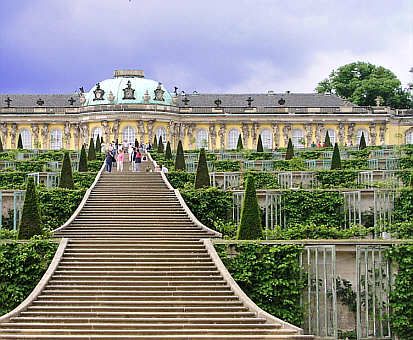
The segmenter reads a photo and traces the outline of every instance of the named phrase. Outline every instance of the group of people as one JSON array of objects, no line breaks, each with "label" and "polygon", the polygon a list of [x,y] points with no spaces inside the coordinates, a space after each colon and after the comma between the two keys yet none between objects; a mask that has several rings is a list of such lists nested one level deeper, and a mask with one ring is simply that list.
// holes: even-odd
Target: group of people
[{"label": "group of people", "polygon": [[129,157],[127,159],[131,166],[131,171],[140,171],[142,161],[146,159],[145,152],[145,148],[141,145],[142,146],[133,146],[130,144],[125,147],[125,145],[119,144],[113,142],[109,144],[105,155],[106,171],[111,172],[115,163],[117,171],[123,172],[124,167],[125,157]]}]

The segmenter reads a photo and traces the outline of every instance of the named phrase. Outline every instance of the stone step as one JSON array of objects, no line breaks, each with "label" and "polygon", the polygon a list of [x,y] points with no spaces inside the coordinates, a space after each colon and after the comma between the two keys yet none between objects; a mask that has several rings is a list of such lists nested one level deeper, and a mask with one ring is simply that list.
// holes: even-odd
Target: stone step
[{"label": "stone step", "polygon": [[89,285],[85,284],[69,282],[58,284],[54,284],[53,282],[48,284],[46,289],[61,291],[63,290],[68,291],[72,290],[87,291],[117,291],[128,292],[132,290],[137,293],[153,292],[169,294],[179,294],[177,293],[182,292],[213,291],[233,291],[226,285],[225,281],[218,284],[215,282],[209,284],[185,285],[170,285],[166,286],[160,285],[156,286],[140,285],[135,282],[129,285],[124,285],[124,284],[117,286],[106,284],[97,285],[95,282]]},{"label": "stone step", "polygon": [[185,260],[179,259],[173,259],[165,258],[161,259],[155,258],[142,258],[136,259],[133,257],[119,257],[103,256],[99,256],[97,253],[96,256],[89,257],[85,255],[82,259],[75,256],[64,255],[62,264],[65,261],[77,261],[77,263],[83,263],[88,262],[92,263],[101,262],[105,262],[126,263],[131,264],[136,263],[136,265],[150,266],[159,264],[160,265],[168,266],[169,265],[178,265],[180,264],[185,265],[195,263],[193,264],[209,265],[213,264],[212,260],[208,257],[200,258],[186,258]]},{"label": "stone step", "polygon": [[[191,253],[163,253],[162,252],[158,253],[153,252],[151,253],[143,252],[139,253],[137,252],[133,252],[126,253],[121,251],[117,253],[115,252],[110,252],[105,255],[110,256],[109,255],[113,258],[117,258],[117,256],[125,258],[127,257],[138,258],[140,262],[144,259],[149,259],[154,260],[165,259],[169,260],[173,258],[177,259],[181,259],[185,258],[187,260],[200,259],[210,259],[209,255],[205,253],[206,254],[199,254],[195,255]],[[64,255],[67,256],[85,257],[91,258],[95,257],[100,258],[104,255],[99,252],[94,253],[86,252],[83,253],[79,252],[75,252],[69,251]]]},{"label": "stone step", "polygon": [[248,308],[236,303],[232,306],[227,302],[228,306],[222,306],[222,302],[193,305],[189,303],[183,304],[180,306],[177,302],[175,306],[151,305],[140,304],[130,305],[118,305],[118,302],[112,303],[100,303],[96,301],[92,301],[88,304],[84,304],[62,301],[60,305],[58,303],[50,304],[34,301],[32,305],[27,308],[27,312],[40,313],[67,313],[67,315],[76,314],[83,312],[112,313],[113,311],[130,314],[133,313],[147,313],[147,315],[151,313],[175,313],[182,316],[192,312],[195,313],[205,313],[209,312],[213,313],[224,312],[247,312]]},{"label": "stone step", "polygon": [[209,277],[215,276],[220,277],[219,272],[216,268],[208,270],[202,269],[196,271],[194,270],[190,271],[178,270],[159,271],[155,271],[151,269],[147,270],[135,270],[134,268],[127,270],[122,270],[115,268],[108,267],[103,270],[101,268],[97,268],[97,270],[82,268],[75,268],[69,269],[58,267],[59,268],[55,271],[55,275],[60,276],[70,275],[74,277],[79,276],[91,275],[96,276],[104,277],[111,276],[119,277],[120,276],[149,277],[147,276],[154,277],[172,276],[187,277],[189,274],[191,278],[204,277],[208,276]]},{"label": "stone step", "polygon": [[175,249],[186,250],[205,250],[204,246],[198,243],[181,244],[177,242],[175,243],[168,243],[160,244],[155,242],[149,243],[135,242],[137,243],[127,242],[129,243],[112,242],[102,243],[98,241],[92,243],[91,241],[82,243],[74,242],[71,240],[66,247],[66,249],[85,247],[88,249],[92,247],[95,249],[103,250],[108,248],[109,246],[112,248],[116,247],[117,248],[121,247],[121,249],[157,249],[163,250],[164,249],[170,249],[177,250]]},{"label": "stone step", "polygon": [[77,270],[94,271],[105,271],[109,272],[115,270],[127,271],[126,270],[137,272],[135,271],[139,268],[139,272],[159,272],[157,271],[164,272],[172,271],[175,272],[179,270],[181,273],[187,272],[197,272],[216,271],[216,267],[212,265],[200,266],[189,266],[185,267],[181,266],[161,266],[163,267],[155,266],[150,266],[144,267],[136,265],[115,265],[111,264],[99,265],[93,265],[71,264],[61,263],[58,268],[60,270],[65,270],[73,271]]},{"label": "stone step", "polygon": [[76,288],[76,291],[72,291],[75,289],[50,289],[44,289],[39,297],[39,299],[58,297],[60,298],[69,297],[69,298],[76,297],[80,298],[83,297],[105,297],[114,296],[112,297],[126,296],[135,298],[156,299],[164,299],[167,297],[187,298],[206,297],[220,297],[237,298],[231,290],[217,290],[216,288],[208,290],[191,290],[167,291],[145,290],[137,291],[129,289],[125,290],[95,289],[82,289]]},{"label": "stone step", "polygon": [[209,334],[191,335],[189,338],[188,335],[131,335],[133,336],[125,335],[118,335],[114,336],[110,335],[100,335],[96,336],[86,335],[58,335],[54,334],[50,335],[42,334],[33,334],[25,335],[19,334],[17,335],[13,334],[3,335],[3,339],[55,339],[78,340],[96,340],[100,339],[111,340],[116,340],[120,339],[125,340],[229,340],[233,339],[261,340],[269,339],[276,340],[313,340],[313,336],[299,335],[264,335],[260,334],[256,335],[251,334],[243,335],[239,334],[233,335],[219,335]]},{"label": "stone step", "polygon": [[168,273],[168,275],[155,275],[155,272],[151,275],[145,275],[144,273],[137,275],[131,275],[134,273],[121,273],[117,274],[111,273],[98,275],[90,273],[85,273],[83,276],[81,273],[75,274],[74,273],[55,271],[57,272],[52,277],[58,280],[75,281],[94,281],[105,280],[109,281],[114,280],[120,281],[125,280],[125,281],[134,280],[135,282],[154,281],[162,282],[183,281],[190,279],[190,281],[207,281],[222,280],[222,277],[219,275],[207,275],[199,273],[193,273],[190,275],[173,275],[172,273]]},{"label": "stone step", "polygon": [[111,287],[117,287],[115,286],[124,287],[135,288],[140,287],[144,288],[151,287],[151,290],[157,286],[166,289],[170,287],[173,288],[184,287],[198,285],[201,287],[204,286],[210,286],[214,285],[218,287],[226,286],[227,282],[223,279],[219,280],[202,281],[194,280],[175,280],[170,282],[160,281],[161,280],[153,281],[139,281],[127,279],[121,280],[109,280],[106,278],[100,278],[100,280],[83,279],[78,279],[68,280],[64,278],[59,278],[53,276],[49,282],[48,281],[48,286],[57,286],[62,285],[66,286],[70,285],[75,286],[89,286],[91,287],[96,286],[104,288]]}]

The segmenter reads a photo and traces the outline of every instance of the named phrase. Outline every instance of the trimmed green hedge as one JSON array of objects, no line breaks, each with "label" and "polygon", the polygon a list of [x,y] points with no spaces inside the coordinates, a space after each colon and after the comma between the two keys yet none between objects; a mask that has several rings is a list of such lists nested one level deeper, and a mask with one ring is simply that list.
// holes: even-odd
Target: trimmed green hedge
[{"label": "trimmed green hedge", "polygon": [[353,188],[357,186],[356,179],[357,181],[358,172],[353,170],[325,170],[323,171],[317,171],[316,177],[322,188],[335,188],[339,187],[348,188]]},{"label": "trimmed green hedge", "polygon": [[236,160],[217,160],[219,161],[214,161],[214,168],[216,172],[237,172],[241,170],[241,165],[240,161]]}]

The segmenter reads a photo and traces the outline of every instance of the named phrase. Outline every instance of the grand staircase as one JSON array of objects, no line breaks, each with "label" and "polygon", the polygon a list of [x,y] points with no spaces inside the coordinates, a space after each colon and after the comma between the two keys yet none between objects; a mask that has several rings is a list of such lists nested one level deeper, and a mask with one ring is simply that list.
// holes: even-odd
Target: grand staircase
[{"label": "grand staircase", "polygon": [[212,339],[313,339],[300,334],[300,329],[275,318],[256,307],[239,289],[219,260],[208,239],[219,235],[203,226],[193,218],[160,173],[148,172],[101,173],[102,174],[74,219],[55,232],[55,236],[63,239],[50,269],[28,300],[15,310],[0,318],[0,339]]}]

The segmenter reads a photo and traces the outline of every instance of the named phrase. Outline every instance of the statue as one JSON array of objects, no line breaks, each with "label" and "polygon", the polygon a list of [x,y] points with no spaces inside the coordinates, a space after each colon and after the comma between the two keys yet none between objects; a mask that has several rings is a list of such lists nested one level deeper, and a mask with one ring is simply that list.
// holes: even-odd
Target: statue
[{"label": "statue", "polygon": [[5,146],[7,142],[8,130],[7,123],[4,122],[0,124],[0,127],[2,135],[2,141],[4,146]]},{"label": "statue", "polygon": [[309,146],[312,144],[313,138],[313,129],[312,124],[305,124],[304,126],[306,133],[305,138],[306,136],[306,145]]},{"label": "statue", "polygon": [[209,125],[209,132],[211,143],[211,147],[212,151],[214,151],[216,147],[216,139],[217,135],[215,127],[215,123],[214,125],[213,123]]},{"label": "statue", "polygon": [[135,91],[136,90],[131,87],[131,82],[132,81],[128,80],[127,85],[127,87],[123,89],[124,94],[123,99],[126,100],[124,99],[130,100],[134,100],[135,98],[134,93]]},{"label": "statue", "polygon": [[379,132],[379,137],[380,143],[381,145],[385,145],[385,133],[387,129],[385,122],[384,124],[380,125]]},{"label": "statue", "polygon": [[138,135],[140,139],[139,141],[140,143],[144,143],[145,141],[145,132],[144,121],[142,120],[138,120],[137,123],[137,129]]},{"label": "statue", "polygon": [[[108,121],[104,120],[101,123],[103,131],[104,138],[104,142],[106,143],[110,143],[110,129]],[[82,126],[80,129],[82,130]]]},{"label": "statue", "polygon": [[350,123],[348,126],[347,138],[347,142],[349,146],[352,146],[353,144],[354,131],[355,125],[354,123]]},{"label": "statue", "polygon": [[377,123],[373,122],[369,125],[370,146],[371,145],[376,145],[376,136],[377,138],[376,124]]},{"label": "statue", "polygon": [[273,140],[274,148],[278,148],[279,144],[280,135],[279,132],[279,127],[278,123],[274,123],[272,124],[273,136],[274,137]]},{"label": "statue", "polygon": [[384,100],[381,96],[377,96],[375,99],[375,103],[377,107],[383,106],[382,105],[384,101]]},{"label": "statue", "polygon": [[223,122],[220,126],[219,132],[220,142],[220,146],[221,150],[225,150],[225,139],[226,127],[224,123]]},{"label": "statue", "polygon": [[343,145],[345,142],[345,127],[343,122],[341,121],[340,120],[338,127],[338,140],[339,144]]},{"label": "statue", "polygon": [[163,96],[165,91],[162,89],[161,84],[159,81],[157,88],[154,91],[155,97],[153,99],[157,101],[164,101],[164,100]]},{"label": "statue", "polygon": [[119,133],[120,121],[121,120],[117,119],[113,122],[112,131],[113,137],[115,141],[119,139]]},{"label": "statue", "polygon": [[49,128],[48,124],[44,124],[41,130],[41,133],[43,141],[43,147],[44,149],[48,149],[49,141]]},{"label": "statue", "polygon": [[243,144],[246,149],[248,145],[249,131],[248,124],[247,122],[243,122],[242,125],[242,130]]},{"label": "statue", "polygon": [[149,142],[152,143],[153,137],[153,129],[155,120],[152,119],[152,120],[147,121],[147,133]]},{"label": "statue", "polygon": [[70,149],[70,140],[71,136],[70,127],[70,122],[65,122],[64,129],[64,135],[66,143],[66,149]]},{"label": "statue", "polygon": [[256,122],[254,122],[252,126],[251,133],[252,137],[252,141],[253,145],[256,145],[258,136],[257,137],[257,133],[259,126],[260,125]]},{"label": "statue", "polygon": [[12,123],[10,132],[11,142],[11,147],[14,148],[16,147],[16,136],[17,132],[18,128],[17,130],[17,125],[16,123]]},{"label": "statue", "polygon": [[290,136],[291,128],[291,124],[287,123],[285,123],[283,128],[282,131],[283,132],[284,144],[286,147],[288,144],[288,140]]},{"label": "statue", "polygon": [[34,146],[35,148],[39,148],[39,128],[38,124],[34,123],[32,123],[31,126],[32,133]]}]

